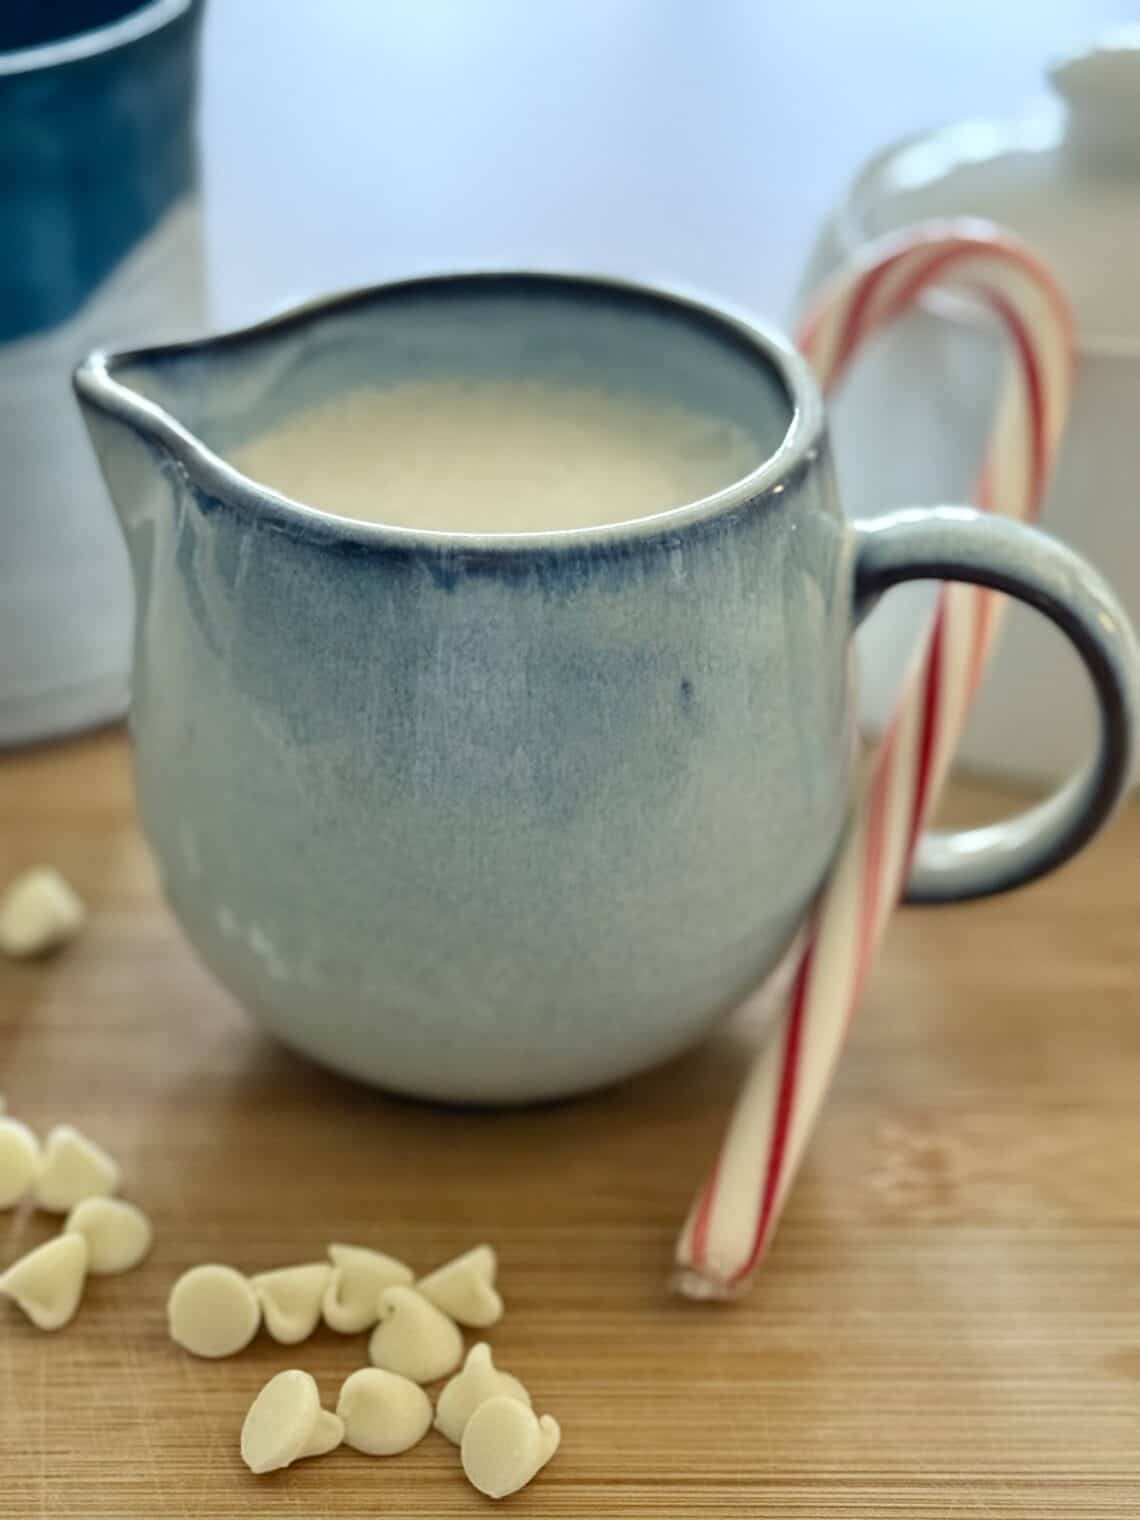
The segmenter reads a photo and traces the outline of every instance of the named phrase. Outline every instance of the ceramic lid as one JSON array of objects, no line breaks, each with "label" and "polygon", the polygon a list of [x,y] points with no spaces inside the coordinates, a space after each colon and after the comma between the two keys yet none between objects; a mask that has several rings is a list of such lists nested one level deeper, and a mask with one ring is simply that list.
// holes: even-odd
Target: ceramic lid
[{"label": "ceramic lid", "polygon": [[1082,352],[1140,353],[1140,25],[1115,32],[1096,45],[1053,66],[1048,75],[1054,96],[1018,119],[966,121],[892,147],[874,159],[860,175],[839,218],[839,231],[849,247],[918,219],[958,215],[982,216],[1003,224],[1033,244],[1052,263],[1075,305]]}]

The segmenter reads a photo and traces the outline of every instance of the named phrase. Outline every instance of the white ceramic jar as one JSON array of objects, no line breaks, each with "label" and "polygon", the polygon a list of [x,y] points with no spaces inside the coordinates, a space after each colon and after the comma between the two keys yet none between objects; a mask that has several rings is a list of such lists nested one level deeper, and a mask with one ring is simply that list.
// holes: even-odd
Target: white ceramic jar
[{"label": "white ceramic jar", "polygon": [[[1042,524],[1077,548],[1109,576],[1134,620],[1140,621],[1140,28],[1131,28],[1051,69],[1054,96],[1018,119],[965,122],[888,147],[865,167],[820,236],[803,288],[804,296],[863,243],[893,229],[928,218],[975,216],[998,222],[1027,240],[1051,263],[1075,306],[1078,338],[1078,381],[1073,412]],[[992,414],[1001,361],[1000,340],[990,318],[949,291],[894,327],[859,363],[831,407],[844,505],[856,517],[921,500],[967,501]],[[968,764],[1020,779],[1053,780],[1071,771],[1092,743],[1094,721],[1082,674],[1069,652],[1041,621],[1012,608],[975,707],[961,753]],[[907,655],[914,645],[933,592],[918,587],[888,600],[867,624],[859,641],[866,716],[877,727],[890,711]],[[892,449],[881,448],[883,416],[891,417]]]}]

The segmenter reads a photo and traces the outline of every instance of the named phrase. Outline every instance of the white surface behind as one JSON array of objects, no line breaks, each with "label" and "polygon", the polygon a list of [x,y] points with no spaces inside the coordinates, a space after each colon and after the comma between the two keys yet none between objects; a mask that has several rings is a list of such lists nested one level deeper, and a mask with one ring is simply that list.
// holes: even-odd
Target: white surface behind
[{"label": "white surface behind", "polygon": [[212,0],[206,27],[203,138],[216,318],[227,325],[306,294],[422,269],[480,262],[581,266],[684,282],[783,322],[816,226],[861,160],[892,137],[966,114],[1014,110],[1041,90],[1042,62],[1112,24],[1140,18],[1140,0],[804,0],[794,7],[755,0],[325,0]]}]

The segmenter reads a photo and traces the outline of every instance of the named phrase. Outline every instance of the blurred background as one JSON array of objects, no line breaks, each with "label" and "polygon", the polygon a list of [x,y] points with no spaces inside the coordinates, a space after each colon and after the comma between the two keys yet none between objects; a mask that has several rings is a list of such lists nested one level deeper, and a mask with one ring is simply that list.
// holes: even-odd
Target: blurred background
[{"label": "blurred background", "polygon": [[1013,113],[1044,93],[1043,66],[1114,24],[1140,19],[1137,0],[861,0],[811,0],[780,6],[743,0],[309,0],[217,0],[207,8],[204,37],[202,131],[210,272],[217,321],[237,322],[296,295],[431,268],[487,261],[577,266],[689,283],[784,323],[818,225],[868,155],[903,135],[964,116]]}]

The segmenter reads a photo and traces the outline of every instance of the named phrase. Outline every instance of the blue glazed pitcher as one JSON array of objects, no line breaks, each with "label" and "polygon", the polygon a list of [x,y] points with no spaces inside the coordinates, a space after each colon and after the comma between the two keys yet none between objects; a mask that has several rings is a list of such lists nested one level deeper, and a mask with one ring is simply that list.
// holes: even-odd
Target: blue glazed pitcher
[{"label": "blue glazed pitcher", "polygon": [[0,462],[0,744],[44,737],[121,714],[126,703],[132,599],[128,569],[99,475],[69,394],[70,369],[95,343],[156,341],[199,329],[204,314],[201,260],[193,125],[201,0],[6,0],[0,6]]},{"label": "blue glazed pitcher", "polygon": [[[1071,552],[1034,530],[962,509],[926,509],[848,525],[838,504],[821,399],[804,362],[780,339],[697,301],[637,286],[547,275],[487,274],[416,280],[341,297],[208,342],[91,358],[77,371],[77,392],[124,529],[139,600],[131,716],[141,812],[173,910],[221,982],[291,1045],[351,1075],[420,1097],[491,1102],[559,1097],[620,1078],[679,1052],[758,985],[789,946],[833,858],[849,816],[856,757],[849,654],[853,629],[878,595],[903,579],[955,577],[997,587],[1034,604],[1069,636],[1091,673],[1101,712],[1100,749],[1086,773],[1045,808],[1005,825],[924,842],[912,891],[930,901],[996,892],[1043,873],[1081,845],[1106,817],[1126,779],[1136,707],[1137,651],[1124,617],[1100,578]],[[432,383],[588,383],[615,396],[714,413],[750,438],[754,468],[701,500],[598,526],[515,533],[441,531],[352,520],[321,509],[319,449],[312,502],[293,501],[242,473],[231,461],[252,441],[357,391]]]}]

